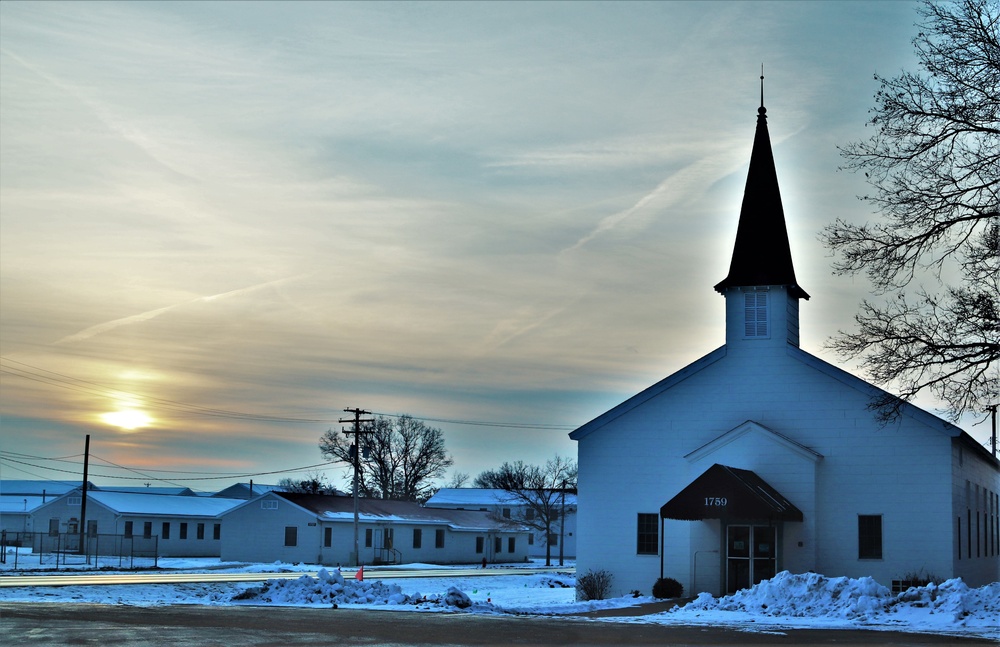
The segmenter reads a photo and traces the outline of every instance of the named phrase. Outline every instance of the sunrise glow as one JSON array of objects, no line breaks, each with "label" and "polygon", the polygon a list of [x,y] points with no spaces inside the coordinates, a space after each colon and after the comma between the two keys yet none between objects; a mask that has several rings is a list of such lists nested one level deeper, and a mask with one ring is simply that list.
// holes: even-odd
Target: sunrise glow
[{"label": "sunrise glow", "polygon": [[152,423],[152,419],[144,412],[136,410],[121,410],[123,411],[110,412],[102,414],[101,419],[106,423],[118,427],[123,430],[132,431],[146,427]]}]

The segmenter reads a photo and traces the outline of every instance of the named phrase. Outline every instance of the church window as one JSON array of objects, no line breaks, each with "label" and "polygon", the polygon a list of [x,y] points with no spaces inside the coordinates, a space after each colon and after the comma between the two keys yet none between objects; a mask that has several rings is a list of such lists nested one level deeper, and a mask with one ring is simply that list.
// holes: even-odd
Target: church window
[{"label": "church window", "polygon": [[858,555],[859,559],[882,559],[882,515],[858,515]]},{"label": "church window", "polygon": [[768,307],[767,298],[768,294],[766,290],[754,290],[744,292],[745,306],[745,337],[749,337],[764,338],[769,336],[768,321]]},{"label": "church window", "polygon": [[658,515],[654,513],[639,513],[637,521],[637,554],[644,555],[654,555],[658,554]]}]

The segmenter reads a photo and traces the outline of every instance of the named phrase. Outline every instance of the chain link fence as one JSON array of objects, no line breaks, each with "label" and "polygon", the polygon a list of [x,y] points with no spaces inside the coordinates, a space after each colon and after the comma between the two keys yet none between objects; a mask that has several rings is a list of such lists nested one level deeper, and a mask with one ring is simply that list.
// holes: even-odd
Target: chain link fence
[{"label": "chain link fence", "polygon": [[89,534],[83,537],[78,533],[4,532],[0,538],[0,560],[9,568],[17,569],[50,568],[106,568],[129,569],[157,567],[159,558],[159,537],[155,535],[147,536],[137,535]]}]

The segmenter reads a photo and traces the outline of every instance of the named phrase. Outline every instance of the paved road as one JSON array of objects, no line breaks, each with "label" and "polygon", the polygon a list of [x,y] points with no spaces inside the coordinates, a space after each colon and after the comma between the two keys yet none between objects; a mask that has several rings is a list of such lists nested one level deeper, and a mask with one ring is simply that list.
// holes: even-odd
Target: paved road
[{"label": "paved road", "polygon": [[197,647],[292,647],[326,645],[375,645],[395,647],[498,645],[648,645],[675,646],[716,645],[795,646],[835,644],[839,647],[882,645],[978,645],[995,643],[981,639],[966,639],[935,635],[864,631],[793,630],[777,633],[750,633],[711,627],[668,627],[644,624],[618,624],[571,618],[550,618],[334,609],[308,609],[284,607],[210,607],[194,606],[138,607],[103,605],[0,603],[0,635],[5,646],[71,645]]},{"label": "paved road", "polygon": [[[39,575],[0,575],[0,588],[32,586],[65,586],[135,584],[166,584],[220,582],[252,582],[273,579],[296,579],[304,575],[316,576],[317,572],[228,573],[224,572],[194,573],[151,572],[150,571],[119,574],[108,574],[85,572]],[[400,569],[365,569],[366,579],[386,579],[440,577],[505,576],[558,572],[573,573],[575,568],[547,568],[432,569],[424,570]],[[356,571],[341,569],[344,578],[353,578]]]}]

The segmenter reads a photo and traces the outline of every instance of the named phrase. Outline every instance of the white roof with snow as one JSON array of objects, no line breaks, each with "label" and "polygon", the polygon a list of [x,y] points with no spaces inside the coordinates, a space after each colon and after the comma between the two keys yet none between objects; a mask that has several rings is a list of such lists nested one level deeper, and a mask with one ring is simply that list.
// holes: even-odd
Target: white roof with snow
[{"label": "white roof with snow", "polygon": [[[485,488],[442,488],[429,499],[426,504],[427,507],[435,507],[446,506],[477,510],[481,508],[497,506],[511,506],[524,505],[523,501],[505,490]],[[567,506],[576,505],[576,494],[567,492],[565,496],[565,502]],[[555,501],[561,501],[561,491],[552,489],[551,494]]]},{"label": "white roof with snow", "polygon": [[[0,483],[0,495],[36,495],[41,496],[44,492],[50,499],[82,487],[82,481],[22,480],[2,479]],[[96,487],[91,483],[88,487]]]},{"label": "white roof with snow", "polygon": [[26,513],[30,512],[48,500],[52,500],[53,496],[45,497],[33,495],[4,495],[0,497],[0,513],[7,514],[22,513]]},{"label": "white roof with snow", "polygon": [[239,499],[232,499],[212,497],[201,497],[115,492],[96,491],[88,493],[88,500],[95,501],[108,508],[122,514],[133,514],[194,517],[214,517],[246,501]]}]

